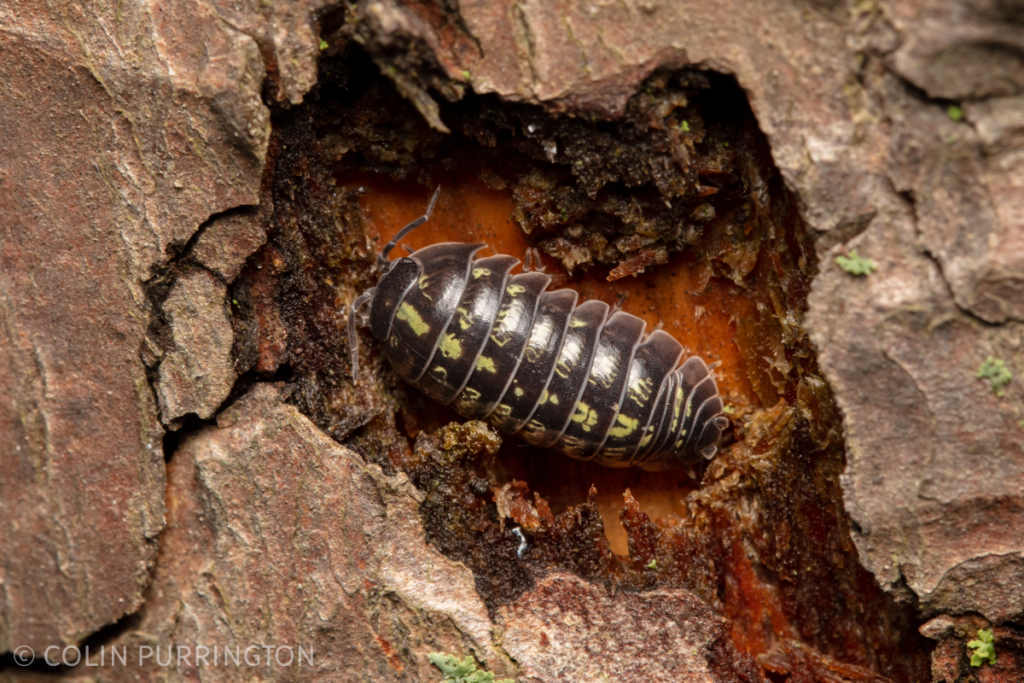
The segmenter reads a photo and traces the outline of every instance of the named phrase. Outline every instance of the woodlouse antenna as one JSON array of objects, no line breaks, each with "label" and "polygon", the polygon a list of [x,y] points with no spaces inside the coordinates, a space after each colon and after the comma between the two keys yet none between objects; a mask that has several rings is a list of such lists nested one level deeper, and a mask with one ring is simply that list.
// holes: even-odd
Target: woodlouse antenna
[{"label": "woodlouse antenna", "polygon": [[425,214],[411,222],[401,229],[385,246],[378,258],[377,265],[378,269],[382,270],[386,268],[388,263],[388,257],[392,249],[408,234],[428,221],[431,215],[440,192],[440,186],[438,186],[431,198],[427,208]]},{"label": "woodlouse antenna", "polygon": [[358,382],[358,343],[356,333],[356,314],[373,296],[375,290],[371,289],[360,295],[353,303],[348,313],[348,318],[347,323],[350,349],[351,367],[352,376],[354,385]]}]

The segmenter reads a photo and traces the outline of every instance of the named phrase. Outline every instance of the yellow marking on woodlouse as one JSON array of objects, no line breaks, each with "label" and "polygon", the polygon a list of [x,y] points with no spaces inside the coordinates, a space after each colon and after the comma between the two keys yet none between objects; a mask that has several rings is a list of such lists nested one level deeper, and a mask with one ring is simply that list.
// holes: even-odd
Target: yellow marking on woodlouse
[{"label": "yellow marking on woodlouse", "polygon": [[510,296],[516,296],[526,291],[526,287],[519,285],[513,285],[515,284],[507,286],[506,291]]},{"label": "yellow marking on woodlouse", "polygon": [[582,456],[583,452],[584,439],[578,437],[574,437],[570,435],[562,435],[564,436],[560,439],[559,448],[568,455],[577,457]]},{"label": "yellow marking on woodlouse", "polygon": [[501,347],[505,346],[508,342],[516,338],[515,332],[524,316],[524,310],[522,305],[518,302],[511,302],[500,309],[495,322],[490,338],[497,346]]},{"label": "yellow marking on woodlouse", "polygon": [[617,438],[624,438],[633,433],[636,429],[638,425],[638,420],[620,414],[617,417],[617,425],[612,427],[608,432],[610,436]]},{"label": "yellow marking on woodlouse", "polygon": [[565,338],[559,358],[556,364],[555,371],[557,375],[563,379],[567,379],[572,370],[579,361],[582,355],[582,340],[574,336]]},{"label": "yellow marking on woodlouse", "polygon": [[549,319],[546,319],[541,322],[535,322],[531,330],[531,335],[524,353],[524,359],[530,363],[534,363],[542,357],[548,345],[553,332],[553,325]]},{"label": "yellow marking on woodlouse", "polygon": [[461,306],[455,310],[458,316],[458,324],[461,330],[467,330],[473,323],[470,313],[463,308]]},{"label": "yellow marking on woodlouse", "polygon": [[609,373],[609,362],[602,358],[598,358],[593,365],[589,376],[588,383],[604,390],[610,389],[618,374],[614,366]]},{"label": "yellow marking on woodlouse", "polygon": [[598,419],[597,411],[592,409],[585,402],[579,401],[576,406],[575,411],[571,419],[574,422],[579,423],[584,432],[589,432],[591,428],[597,423]]},{"label": "yellow marking on woodlouse", "polygon": [[544,404],[549,402],[556,406],[559,403],[558,396],[552,393],[545,389],[542,394],[538,402],[538,405]]},{"label": "yellow marking on woodlouse", "polygon": [[517,397],[521,397],[524,395],[524,391],[521,388],[517,387],[514,390],[514,395]]},{"label": "yellow marking on woodlouse", "polygon": [[571,318],[569,325],[572,328],[579,328],[586,327],[590,324],[586,321],[578,318]]},{"label": "yellow marking on woodlouse", "polygon": [[439,346],[439,349],[444,357],[451,359],[457,359],[461,357],[462,353],[461,343],[455,339],[455,334],[445,334]]},{"label": "yellow marking on woodlouse", "polygon": [[675,431],[680,425],[681,418],[684,411],[683,403],[686,399],[683,393],[683,388],[681,384],[677,390],[676,399],[673,406],[673,417],[671,425],[671,431]]},{"label": "yellow marking on woodlouse", "polygon": [[641,379],[634,384],[630,386],[627,392],[628,397],[641,407],[645,406],[651,396],[653,388],[653,382],[649,376]]},{"label": "yellow marking on woodlouse", "polygon": [[418,312],[407,302],[403,302],[400,306],[395,319],[405,322],[417,336],[422,336],[430,331],[430,326],[424,322]]},{"label": "yellow marking on woodlouse", "polygon": [[441,366],[435,366],[431,369],[431,373],[438,378],[438,381],[445,381],[447,377],[447,372],[445,368]]},{"label": "yellow marking on woodlouse", "polygon": [[604,389],[608,389],[618,376],[620,369],[619,358],[613,347],[599,344],[590,372],[590,382]]},{"label": "yellow marking on woodlouse", "polygon": [[492,373],[496,372],[496,368],[493,359],[484,356],[480,356],[477,361],[476,366],[476,370],[484,370]]},{"label": "yellow marking on woodlouse", "polygon": [[486,268],[474,268],[472,271],[472,277],[475,279],[486,276],[490,275],[492,271]]},{"label": "yellow marking on woodlouse", "polygon": [[510,312],[511,307],[506,305],[499,308],[499,311],[495,317],[494,328],[496,330],[502,327],[506,318],[507,318]]},{"label": "yellow marking on woodlouse", "polygon": [[479,399],[481,395],[479,391],[468,387],[467,387],[462,390],[463,397],[461,397],[461,400],[466,401],[472,401],[474,402]]}]

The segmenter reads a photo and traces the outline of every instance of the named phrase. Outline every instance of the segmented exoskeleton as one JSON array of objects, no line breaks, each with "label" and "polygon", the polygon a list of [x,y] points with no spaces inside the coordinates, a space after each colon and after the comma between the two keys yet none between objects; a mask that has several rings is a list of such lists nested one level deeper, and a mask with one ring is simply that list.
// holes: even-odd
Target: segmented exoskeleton
[{"label": "segmented exoskeleton", "polygon": [[397,373],[420,391],[468,418],[489,420],[501,433],[518,434],[530,444],[612,467],[638,466],[651,471],[683,466],[714,456],[722,430],[728,425],[714,379],[706,363],[695,355],[679,365],[684,349],[671,335],[658,329],[645,336],[645,321],[593,299],[577,305],[578,293],[567,289],[546,292],[551,277],[539,271],[510,274],[520,260],[504,255],[473,259],[485,244],[436,243],[390,262],[389,253],[405,235],[428,220],[439,193],[437,189],[425,214],[402,229],[384,248],[376,264],[382,274],[376,286],[355,299],[348,318],[353,378],[357,380],[356,334],[357,312],[369,301],[368,326]]}]

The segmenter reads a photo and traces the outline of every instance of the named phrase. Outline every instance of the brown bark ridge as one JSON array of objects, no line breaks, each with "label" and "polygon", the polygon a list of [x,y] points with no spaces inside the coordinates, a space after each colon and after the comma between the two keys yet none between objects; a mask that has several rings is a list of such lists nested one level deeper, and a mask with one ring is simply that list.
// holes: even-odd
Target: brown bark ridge
[{"label": "brown bark ridge", "polygon": [[[0,649],[76,641],[140,607],[163,522],[165,478],[156,401],[140,354],[152,314],[143,284],[167,263],[170,249],[184,245],[211,214],[256,201],[268,136],[268,111],[259,97],[265,69],[255,40],[218,19],[209,5],[188,3],[157,6],[18,3],[2,8],[2,109],[0,139],[0,224],[0,308],[3,312],[0,464],[0,547],[4,548]],[[187,25],[164,18],[189,16]]]},{"label": "brown bark ridge", "polygon": [[[800,411],[835,400],[842,414],[846,454],[840,489],[847,516],[833,526],[828,561],[840,568],[855,553],[863,567],[936,639],[934,680],[971,676],[962,641],[992,625],[1002,659],[984,675],[1009,681],[1021,667],[1024,573],[1024,22],[1013,3],[962,1],[704,3],[636,0],[614,3],[487,1],[427,4],[374,0],[347,5],[161,0],[156,3],[15,3],[0,12],[0,652],[85,642],[95,647],[176,648],[174,665],[17,668],[10,656],[1,663],[3,678],[306,678],[435,680],[428,652],[471,655],[482,669],[527,680],[768,680],[879,681],[870,635],[827,634],[830,625],[808,623],[752,638],[754,612],[792,609],[792,585],[740,597],[749,611],[723,616],[720,609],[767,565],[750,561],[814,539],[790,539],[782,479],[794,480],[793,463],[758,461],[780,427],[801,445]],[[316,351],[288,344],[298,326],[339,331],[336,318],[301,317],[303,301],[280,301],[279,278],[306,278],[283,245],[263,245],[271,231],[306,219],[274,208],[269,169],[282,159],[326,188],[330,175],[272,137],[271,108],[299,120],[322,58],[358,45],[431,126],[437,139],[450,129],[438,100],[456,101],[468,91],[581,119],[615,120],[651,74],[691,67],[732,75],[745,93],[813,241],[819,265],[804,320],[830,388],[805,382],[780,406],[761,404],[746,443],[708,469],[708,489],[686,500],[705,531],[742,515],[749,534],[721,540],[748,577],[718,576],[698,561],[707,547],[694,540],[693,590],[633,585],[617,594],[583,578],[624,569],[599,542],[578,553],[571,534],[600,526],[592,502],[555,518],[539,496],[514,508],[567,549],[536,575],[511,572],[505,587],[454,560],[434,506],[444,481],[422,473],[419,490],[400,469],[410,447],[394,430],[395,401],[361,403],[361,390],[342,388],[337,401],[361,408],[326,427],[295,409],[313,404],[309,383],[283,388],[272,376]],[[200,669],[196,649],[272,646],[314,651],[312,670],[269,663]],[[632,560],[656,550],[660,531],[626,498]],[[800,644],[845,641],[865,666],[844,663]],[[844,271],[835,259],[855,252],[874,260],[877,270],[861,278]],[[360,445],[387,454],[375,465],[338,442],[369,423]],[[827,465],[805,483],[838,509]],[[343,283],[318,282],[324,297],[351,300],[357,277]],[[313,225],[304,235],[343,234],[361,249],[350,223]],[[915,680],[909,664],[885,669],[900,680]],[[358,265],[315,244],[307,252]],[[391,141],[382,157],[417,151]],[[259,270],[238,300],[236,279]],[[811,519],[810,495],[794,517]],[[375,373],[373,389],[394,388]],[[651,251],[642,268],[665,260]],[[870,634],[903,627],[884,622]]]}]

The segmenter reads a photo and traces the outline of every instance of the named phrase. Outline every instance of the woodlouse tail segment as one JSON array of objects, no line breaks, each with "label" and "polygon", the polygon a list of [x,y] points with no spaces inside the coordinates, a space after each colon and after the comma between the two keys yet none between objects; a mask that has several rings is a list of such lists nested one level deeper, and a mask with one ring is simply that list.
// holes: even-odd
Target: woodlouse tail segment
[{"label": "woodlouse tail segment", "polygon": [[359,296],[353,303],[348,313],[347,325],[348,331],[352,378],[354,384],[358,382],[358,342],[356,332],[356,317],[360,309],[369,301],[374,297],[375,289],[370,289]]},{"label": "woodlouse tail segment", "polygon": [[661,435],[653,438],[653,444],[634,458],[633,464],[651,471],[655,471],[696,464],[703,458],[714,457],[721,432],[728,424],[726,419],[720,416],[723,406],[715,381],[710,371],[715,365],[709,366],[700,358],[695,356],[690,358],[669,375],[665,393],[656,412],[665,411],[660,429],[653,432]]},{"label": "woodlouse tail segment", "polygon": [[689,381],[698,380],[695,385],[683,380],[691,389],[679,396],[684,399],[681,424],[681,429],[675,437],[676,441],[672,448],[675,457],[686,463],[713,458],[717,450],[717,444],[722,432],[728,425],[728,419],[722,415],[724,404],[719,394],[712,371],[722,363],[718,362],[707,365],[701,359],[699,369],[695,363],[690,373]]},{"label": "woodlouse tail segment", "polygon": [[414,220],[402,228],[385,246],[378,258],[377,264],[378,270],[383,272],[388,266],[388,256],[393,249],[403,238],[414,230],[427,222],[431,215],[440,193],[440,186],[438,186],[431,198],[427,208],[425,214]]},{"label": "woodlouse tail segment", "polygon": [[729,426],[729,419],[722,414],[708,421],[705,425],[696,447],[701,456],[709,460],[713,458],[717,452],[717,443],[725,429]]}]

